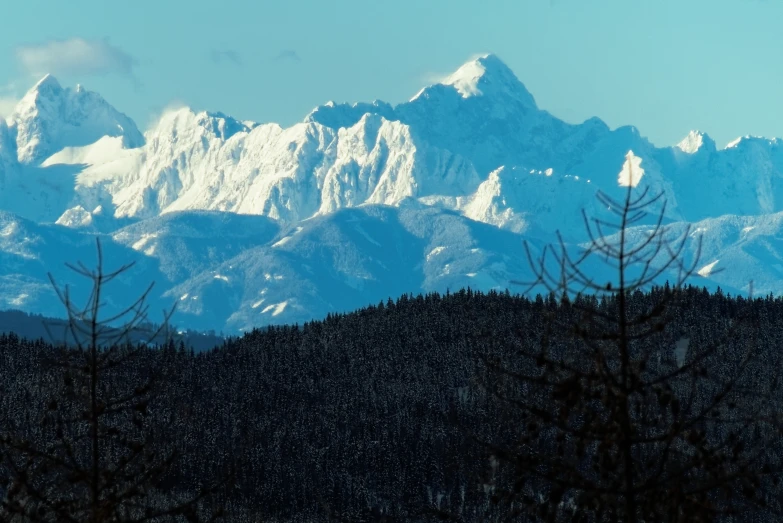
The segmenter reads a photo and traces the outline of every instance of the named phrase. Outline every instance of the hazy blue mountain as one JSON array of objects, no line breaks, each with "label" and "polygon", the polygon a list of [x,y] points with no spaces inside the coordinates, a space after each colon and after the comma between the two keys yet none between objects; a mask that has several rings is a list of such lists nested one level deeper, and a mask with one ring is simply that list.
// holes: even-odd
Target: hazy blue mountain
[{"label": "hazy blue mountain", "polygon": [[[121,304],[146,282],[156,280],[153,313],[177,301],[177,326],[237,333],[255,326],[320,318],[332,311],[346,311],[405,293],[462,288],[523,290],[509,282],[529,278],[523,247],[524,240],[537,248],[555,241],[558,230],[574,250],[586,239],[580,211],[598,216],[607,213],[593,197],[598,189],[619,197],[625,189],[621,172],[627,153],[633,151],[636,190],[647,188],[666,193],[666,220],[679,232],[692,225],[688,256],[694,256],[697,236],[704,240],[699,282],[737,292],[747,289],[751,278],[756,292],[783,293],[780,218],[783,207],[783,155],[778,139],[740,138],[720,149],[706,134],[692,130],[677,146],[655,147],[633,126],[611,129],[597,117],[572,125],[539,108],[532,94],[497,56],[487,55],[471,60],[438,83],[423,88],[408,101],[394,106],[382,101],[348,104],[325,103],[291,127],[240,120],[222,113],[182,108],[166,112],[142,135],[133,122],[98,95],[78,86],[68,90],[49,75],[34,85],[0,129],[0,306],[58,316],[58,303],[45,274],[48,269],[67,282],[62,263],[94,260],[94,237],[101,234],[112,262],[139,261],[132,278],[111,297]],[[640,225],[632,234],[643,235],[649,225]],[[600,278],[608,277],[598,263],[594,268]]]}]

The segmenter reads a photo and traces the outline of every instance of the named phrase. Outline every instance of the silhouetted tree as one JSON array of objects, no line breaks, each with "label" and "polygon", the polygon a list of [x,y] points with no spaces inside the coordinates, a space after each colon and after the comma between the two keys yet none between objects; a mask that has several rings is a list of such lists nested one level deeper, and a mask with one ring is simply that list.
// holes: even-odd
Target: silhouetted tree
[{"label": "silhouetted tree", "polygon": [[[38,433],[33,435],[4,434],[0,440],[6,450],[3,465],[8,479],[0,511],[3,518],[15,521],[72,522],[200,521],[206,516],[213,520],[221,514],[205,504],[212,489],[205,488],[193,495],[161,487],[179,455],[170,444],[158,437],[158,428],[149,423],[149,411],[160,391],[162,366],[156,362],[171,352],[167,350],[157,351],[152,359],[147,344],[130,344],[130,335],[146,325],[148,307],[146,302],[153,283],[129,306],[117,314],[105,318],[100,316],[105,285],[133,267],[133,262],[111,272],[105,272],[100,238],[96,238],[98,265],[94,272],[80,262],[78,266],[66,265],[79,274],[92,280],[92,291],[84,308],[80,309],[73,304],[68,286],[62,291],[49,273],[50,279],[68,314],[67,332],[77,348],[72,350],[65,342],[50,360],[46,378],[60,382],[48,400]],[[166,327],[173,312],[173,307],[164,317],[164,323],[147,338],[151,341],[164,334],[163,346],[170,340]],[[118,321],[124,322],[118,329],[109,326]]]},{"label": "silhouetted tree", "polygon": [[[781,419],[778,399],[780,358],[762,359],[758,319],[751,300],[738,299],[740,310],[731,312],[720,331],[706,336],[697,324],[687,324],[690,304],[682,285],[696,270],[700,251],[700,238],[690,265],[683,260],[690,227],[680,231],[664,224],[665,199],[635,186],[631,152],[622,171],[627,177],[625,199],[617,200],[600,191],[597,200],[617,217],[616,221],[584,217],[590,242],[581,253],[573,255],[560,237],[559,248],[545,248],[538,258],[526,249],[534,277],[528,289],[544,286],[550,292],[547,320],[532,332],[518,332],[516,339],[491,341],[496,346],[512,344],[513,356],[500,357],[491,352],[484,356],[486,392],[505,407],[504,428],[482,441],[489,450],[490,463],[485,482],[494,502],[488,519],[523,521],[644,522],[712,522],[731,516],[738,521],[776,513],[779,507]],[[600,281],[588,273],[587,262],[596,256],[613,267],[614,281]],[[664,276],[674,274],[673,286],[655,287]],[[661,206],[656,218],[651,209]]]}]

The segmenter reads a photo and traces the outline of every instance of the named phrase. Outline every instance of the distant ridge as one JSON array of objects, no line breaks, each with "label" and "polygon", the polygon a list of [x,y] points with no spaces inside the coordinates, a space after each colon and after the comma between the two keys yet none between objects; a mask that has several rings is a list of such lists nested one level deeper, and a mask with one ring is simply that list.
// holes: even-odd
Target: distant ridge
[{"label": "distant ridge", "polygon": [[[237,334],[262,325],[308,321],[331,312],[351,310],[402,294],[464,288],[503,289],[525,276],[523,240],[539,246],[553,241],[558,230],[572,247],[585,239],[580,211],[597,217],[606,211],[593,199],[597,190],[618,195],[621,165],[630,150],[642,175],[638,185],[666,195],[666,222],[681,231],[689,224],[703,240],[703,283],[744,293],[751,278],[756,292],[783,294],[783,247],[779,241],[783,201],[783,151],[780,140],[742,137],[720,150],[706,132],[692,131],[672,147],[655,147],[633,125],[612,129],[597,116],[573,125],[542,109],[517,75],[494,53],[474,57],[405,102],[394,105],[384,102],[324,103],[291,127],[253,122],[215,110],[203,111],[182,107],[167,111],[142,135],[132,121],[97,94],[80,87],[65,88],[51,76],[41,78],[0,126],[0,307],[56,315],[59,306],[49,287],[45,272],[64,263],[92,259],[91,242],[100,233],[121,260],[138,259],[138,280],[156,282],[156,307],[178,302],[177,325]],[[122,299],[135,289],[130,281],[116,291]],[[732,269],[710,273],[707,267]],[[644,234],[644,223],[632,234]]]}]

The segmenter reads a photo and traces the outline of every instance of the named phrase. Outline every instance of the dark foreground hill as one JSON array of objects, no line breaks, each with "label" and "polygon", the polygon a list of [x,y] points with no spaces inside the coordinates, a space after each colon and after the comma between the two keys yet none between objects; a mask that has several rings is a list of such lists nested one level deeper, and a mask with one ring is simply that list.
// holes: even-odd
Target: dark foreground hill
[{"label": "dark foreground hill", "polygon": [[[553,299],[530,300],[505,294],[463,291],[449,295],[407,296],[358,311],[299,326],[274,327],[230,340],[220,347],[200,353],[169,348],[143,350],[141,361],[121,370],[112,378],[121,383],[132,379],[145,367],[165,369],[168,377],[159,397],[149,407],[152,423],[183,456],[168,477],[167,486],[190,490],[218,476],[229,461],[237,466],[235,489],[217,496],[233,521],[418,521],[423,510],[440,507],[461,515],[465,521],[479,520],[490,498],[480,481],[489,461],[484,448],[471,441],[467,432],[489,438],[502,436],[510,418],[478,388],[479,356],[492,353],[512,356],[514,344],[538,344],[548,310],[567,315]],[[694,346],[722,334],[741,311],[751,311],[769,355],[783,347],[783,300],[769,298],[750,301],[690,288],[684,293],[681,311],[654,342],[665,358],[674,350],[676,341],[686,335]],[[52,346],[4,334],[0,336],[0,426],[34,436],[53,379],[44,362]],[[636,292],[629,307],[646,307],[654,297]]]}]

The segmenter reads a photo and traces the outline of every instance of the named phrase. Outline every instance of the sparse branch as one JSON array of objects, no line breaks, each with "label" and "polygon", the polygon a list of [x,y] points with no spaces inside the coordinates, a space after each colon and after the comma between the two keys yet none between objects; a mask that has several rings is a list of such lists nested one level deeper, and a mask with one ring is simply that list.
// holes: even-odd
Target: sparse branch
[{"label": "sparse branch", "polygon": [[[6,437],[1,441],[11,452],[6,465],[13,474],[15,489],[10,490],[2,505],[5,515],[35,521],[40,510],[49,515],[39,520],[73,521],[83,523],[178,520],[201,521],[197,515],[202,502],[223,483],[201,490],[193,496],[178,499],[159,489],[160,480],[172,471],[179,454],[145,428],[148,405],[157,397],[161,377],[159,371],[150,368],[146,378],[136,380],[134,366],[146,348],[132,345],[129,338],[147,321],[147,300],[154,285],[149,285],[133,303],[119,312],[105,317],[101,316],[101,297],[107,284],[134,266],[128,263],[113,271],[105,271],[101,241],[96,237],[97,267],[92,271],[79,262],[77,266],[66,264],[74,272],[91,280],[93,285],[84,309],[73,306],[69,286],[60,290],[50,272],[49,278],[68,315],[67,331],[72,336],[75,350],[63,343],[58,360],[50,367],[64,379],[59,398],[53,398],[45,415],[44,436],[50,438],[40,445],[25,439]],[[150,339],[155,339],[163,332],[169,340],[168,323],[175,309],[164,311],[164,323],[154,330]],[[122,390],[120,376],[131,377],[127,388]],[[115,328],[111,324],[129,316],[126,322]]]},{"label": "sparse branch", "polygon": [[[761,504],[768,492],[761,489],[760,477],[780,479],[783,467],[777,456],[783,434],[779,412],[779,356],[759,394],[750,369],[757,367],[758,340],[752,300],[711,343],[693,340],[682,356],[662,358],[664,347],[673,343],[672,327],[677,324],[681,333],[692,328],[681,320],[688,298],[684,285],[696,273],[702,248],[701,237],[692,239],[691,228],[665,225],[666,202],[662,192],[652,195],[648,186],[636,188],[629,182],[620,201],[599,190],[597,201],[617,219],[582,216],[588,241],[575,253],[558,232],[558,247],[545,246],[536,257],[526,242],[525,253],[533,278],[523,284],[527,293],[541,287],[560,299],[538,348],[522,342],[505,359],[485,357],[481,360],[493,383],[485,388],[494,400],[507,407],[519,437],[511,448],[484,442],[485,449],[507,467],[503,475],[490,480],[497,502],[504,502],[509,516],[525,515],[554,522],[569,521],[573,513],[590,522],[692,521],[709,522],[745,507],[770,515],[780,509]],[[592,259],[603,261],[615,275],[607,283],[591,275],[586,262]],[[633,163],[629,152],[624,168],[633,181]],[[672,287],[656,287],[666,277],[675,281]],[[689,244],[694,255],[689,263],[684,258]]]}]

